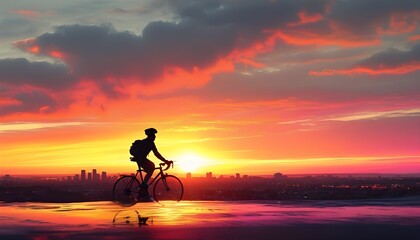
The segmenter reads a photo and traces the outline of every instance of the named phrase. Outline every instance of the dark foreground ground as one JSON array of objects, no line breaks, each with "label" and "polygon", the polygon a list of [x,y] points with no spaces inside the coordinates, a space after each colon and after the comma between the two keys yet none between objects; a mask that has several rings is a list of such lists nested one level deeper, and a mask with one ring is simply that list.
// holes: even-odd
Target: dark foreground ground
[{"label": "dark foreground ground", "polygon": [[193,228],[184,226],[180,227],[153,228],[151,227],[139,229],[115,229],[83,231],[53,231],[45,229],[30,230],[25,233],[17,234],[6,234],[2,235],[1,239],[311,239],[352,240],[356,239],[361,240],[381,239],[388,240],[394,239],[409,240],[409,239],[418,240],[420,236],[420,227],[383,224],[302,224],[296,223],[288,226],[227,227],[197,227]]},{"label": "dark foreground ground", "polygon": [[[402,198],[390,200],[314,201],[290,202],[262,201],[246,201],[234,202],[212,201],[187,201],[173,205],[169,204],[162,206],[156,203],[140,203],[127,209],[110,202],[69,203],[61,204],[37,203],[0,203],[0,239],[259,239],[347,239],[351,240],[370,239],[420,239],[420,198]],[[145,221],[146,226],[140,222]]]}]

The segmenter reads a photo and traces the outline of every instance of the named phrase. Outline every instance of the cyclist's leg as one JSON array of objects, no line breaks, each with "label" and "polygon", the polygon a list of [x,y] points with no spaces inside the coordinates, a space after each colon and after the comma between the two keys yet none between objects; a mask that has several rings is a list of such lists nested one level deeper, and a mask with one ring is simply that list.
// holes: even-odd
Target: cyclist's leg
[{"label": "cyclist's leg", "polygon": [[139,195],[139,201],[144,202],[152,202],[153,200],[154,199],[150,198],[148,190],[148,185],[147,183],[153,174],[153,173],[155,169],[155,164],[151,161],[145,158],[145,159],[142,160],[137,162],[140,170],[140,166],[146,173],[146,174],[143,180],[143,183],[141,183],[141,187],[144,191],[143,192],[144,195],[143,196],[140,192]]},{"label": "cyclist's leg", "polygon": [[152,176],[155,169],[155,164],[147,158],[137,162],[140,170],[140,167],[143,168],[146,173],[146,174],[143,180],[143,183],[147,183]]}]

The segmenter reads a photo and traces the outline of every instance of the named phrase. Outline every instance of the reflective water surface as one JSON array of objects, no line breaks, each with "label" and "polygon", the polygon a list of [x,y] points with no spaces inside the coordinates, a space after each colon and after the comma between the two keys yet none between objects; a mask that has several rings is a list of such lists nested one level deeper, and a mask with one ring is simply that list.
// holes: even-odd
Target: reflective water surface
[{"label": "reflective water surface", "polygon": [[[284,202],[266,201],[258,202],[188,201],[162,206],[156,203],[140,203],[128,208],[122,207],[112,202],[54,203],[0,203],[0,234],[2,238],[52,239],[59,237],[86,239],[94,237],[108,237],[116,239],[140,235],[148,239],[172,239],[195,238],[205,239],[220,238],[227,238],[255,239],[254,233],[263,232],[262,239],[270,239],[281,234],[295,234],[293,239],[306,238],[295,226],[317,233],[326,233],[318,229],[324,228],[332,234],[341,234],[345,236],[357,229],[368,227],[385,226],[398,236],[414,237],[419,239],[420,233],[417,229],[420,225],[420,198],[409,198],[400,200],[366,201],[326,201]],[[385,239],[390,235],[384,234]],[[316,229],[310,226],[318,226]]]}]

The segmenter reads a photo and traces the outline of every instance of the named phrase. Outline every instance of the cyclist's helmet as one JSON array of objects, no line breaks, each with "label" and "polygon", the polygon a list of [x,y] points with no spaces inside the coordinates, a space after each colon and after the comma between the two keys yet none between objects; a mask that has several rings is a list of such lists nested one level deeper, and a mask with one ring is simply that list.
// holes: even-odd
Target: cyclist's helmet
[{"label": "cyclist's helmet", "polygon": [[158,131],[154,128],[147,128],[149,129],[145,129],[145,133],[147,136],[156,134],[157,132]]}]

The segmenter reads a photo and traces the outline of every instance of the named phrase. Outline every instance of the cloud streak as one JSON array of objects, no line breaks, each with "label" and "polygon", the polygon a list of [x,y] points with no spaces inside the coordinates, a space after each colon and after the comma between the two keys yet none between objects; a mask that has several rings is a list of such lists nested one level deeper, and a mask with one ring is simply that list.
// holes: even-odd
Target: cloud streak
[{"label": "cloud streak", "polygon": [[92,123],[84,122],[59,122],[47,123],[27,122],[25,123],[16,123],[4,124],[0,124],[0,133],[2,132],[17,131],[27,131],[43,129],[48,128],[53,128],[69,126],[78,126],[82,125],[91,124]]},{"label": "cloud streak", "polygon": [[310,71],[309,74],[315,76],[347,75],[352,75],[363,74],[374,75],[391,74],[400,75],[409,73],[414,72],[420,70],[420,44],[415,46],[409,50],[405,51],[394,48],[389,49],[375,54],[361,61],[351,68],[345,69],[325,69],[321,71]]},{"label": "cloud streak", "polygon": [[404,110],[398,110],[379,112],[369,112],[355,113],[351,115],[347,116],[343,116],[325,119],[324,121],[350,121],[367,120],[372,119],[370,120],[375,120],[383,118],[407,117],[416,116],[420,116],[420,109],[408,109]]}]

